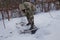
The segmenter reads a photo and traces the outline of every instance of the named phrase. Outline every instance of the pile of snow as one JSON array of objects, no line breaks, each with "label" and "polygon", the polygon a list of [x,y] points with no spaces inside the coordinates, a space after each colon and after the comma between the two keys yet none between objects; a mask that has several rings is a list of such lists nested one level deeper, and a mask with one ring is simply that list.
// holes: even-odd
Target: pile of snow
[{"label": "pile of snow", "polygon": [[[8,21],[7,19],[6,20],[4,20],[6,28],[5,30],[3,25],[3,21],[2,20],[0,21],[0,40],[60,40],[60,31],[59,30],[60,30],[60,10],[59,11],[51,11],[51,12],[47,12],[47,13],[39,13],[40,14],[34,15],[34,23],[35,23],[36,27],[40,28],[37,31],[35,34],[29,34],[27,33],[27,34],[19,34],[19,27],[21,30],[22,28],[20,28],[22,26],[18,23],[24,22],[27,23],[26,17],[21,17],[21,18],[13,18],[13,19],[10,19],[10,21]],[[29,28],[29,27],[26,27],[26,28]],[[49,14],[49,13],[51,13]],[[52,14],[50,15],[50,14]],[[16,27],[18,27],[16,28]],[[18,25],[17,25],[18,24]]]}]

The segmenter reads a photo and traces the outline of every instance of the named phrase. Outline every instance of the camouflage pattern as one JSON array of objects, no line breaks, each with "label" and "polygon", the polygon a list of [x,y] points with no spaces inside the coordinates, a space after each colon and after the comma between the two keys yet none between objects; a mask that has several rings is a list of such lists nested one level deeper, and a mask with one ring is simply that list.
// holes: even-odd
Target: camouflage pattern
[{"label": "camouflage pattern", "polygon": [[34,26],[34,15],[33,17],[34,13],[35,9],[36,11],[35,5],[31,4],[33,3],[27,2],[25,2],[21,4],[20,3],[19,8],[22,13],[23,11],[26,17],[27,17],[28,23],[29,24],[31,25],[31,30]]}]

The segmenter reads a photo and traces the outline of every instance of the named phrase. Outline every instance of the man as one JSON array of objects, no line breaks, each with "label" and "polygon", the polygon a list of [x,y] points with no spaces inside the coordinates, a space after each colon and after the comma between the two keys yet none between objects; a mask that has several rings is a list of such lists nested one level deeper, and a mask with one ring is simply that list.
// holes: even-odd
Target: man
[{"label": "man", "polygon": [[34,13],[35,9],[36,11],[35,5],[31,4],[33,3],[27,2],[25,2],[19,5],[19,7],[20,11],[24,13],[27,18],[28,21],[27,25],[31,25],[31,28],[29,30],[35,29],[34,28],[34,15],[33,17]]}]

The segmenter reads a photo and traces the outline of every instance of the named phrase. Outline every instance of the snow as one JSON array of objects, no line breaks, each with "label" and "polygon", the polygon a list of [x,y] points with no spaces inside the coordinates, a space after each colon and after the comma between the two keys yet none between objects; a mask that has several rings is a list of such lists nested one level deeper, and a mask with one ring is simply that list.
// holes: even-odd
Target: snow
[{"label": "snow", "polygon": [[[41,13],[34,15],[34,22],[37,28],[38,27],[39,28],[35,34],[31,34],[25,33],[27,34],[21,34],[19,33],[19,29],[23,29],[19,27],[21,27],[20,23],[21,21],[27,23],[26,17],[16,18],[9,19],[11,20],[9,21],[6,19],[4,20],[6,28],[5,30],[3,24],[2,19],[0,22],[0,40],[60,40],[60,10],[56,11],[52,11],[44,13]],[[50,14],[49,15],[49,13],[50,13]],[[29,27],[28,26],[28,28],[29,28]]]}]

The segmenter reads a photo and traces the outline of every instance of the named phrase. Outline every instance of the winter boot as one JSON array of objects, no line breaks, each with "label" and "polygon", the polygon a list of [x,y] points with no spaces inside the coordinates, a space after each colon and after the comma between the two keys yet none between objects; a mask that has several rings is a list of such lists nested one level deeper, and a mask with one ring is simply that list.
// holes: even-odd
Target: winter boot
[{"label": "winter boot", "polygon": [[38,29],[38,28],[34,26],[35,27],[32,27],[28,30],[31,30],[31,34],[35,34]]}]

